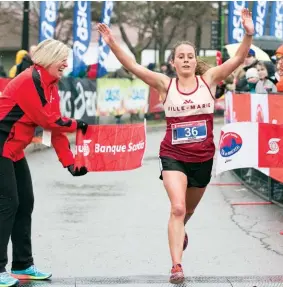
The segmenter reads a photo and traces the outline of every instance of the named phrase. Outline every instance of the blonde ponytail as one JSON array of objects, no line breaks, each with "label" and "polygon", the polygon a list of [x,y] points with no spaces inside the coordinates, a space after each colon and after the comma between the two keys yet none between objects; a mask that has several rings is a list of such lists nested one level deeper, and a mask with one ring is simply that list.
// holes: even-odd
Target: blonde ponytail
[{"label": "blonde ponytail", "polygon": [[196,75],[198,75],[202,76],[205,72],[211,68],[211,66],[207,63],[204,61],[200,59],[197,59],[197,64],[195,72]]}]

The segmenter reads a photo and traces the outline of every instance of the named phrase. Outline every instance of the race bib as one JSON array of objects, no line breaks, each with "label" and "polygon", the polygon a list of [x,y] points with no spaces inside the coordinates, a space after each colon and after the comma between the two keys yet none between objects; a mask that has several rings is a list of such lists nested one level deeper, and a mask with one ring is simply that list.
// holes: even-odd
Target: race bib
[{"label": "race bib", "polygon": [[195,142],[199,142],[204,141],[207,137],[207,129],[206,122],[207,121],[204,120],[200,121],[196,121],[188,122],[173,124],[171,125],[172,131],[172,143],[173,145],[178,144],[190,143]]}]

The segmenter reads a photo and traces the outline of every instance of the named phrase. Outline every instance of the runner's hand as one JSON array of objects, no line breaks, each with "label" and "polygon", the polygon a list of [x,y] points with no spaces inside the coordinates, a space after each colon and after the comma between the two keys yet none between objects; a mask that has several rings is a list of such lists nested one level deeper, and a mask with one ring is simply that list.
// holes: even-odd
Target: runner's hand
[{"label": "runner's hand", "polygon": [[97,25],[97,29],[98,31],[101,35],[106,43],[106,44],[110,45],[111,43],[115,42],[115,40],[111,30],[106,24],[102,23],[98,23]]},{"label": "runner's hand", "polygon": [[88,124],[85,122],[81,120],[77,120],[77,129],[82,131],[83,135],[85,135],[88,127]]},{"label": "runner's hand", "polygon": [[71,165],[67,167],[69,172],[74,176],[82,176],[86,174],[88,173],[86,172],[88,172],[86,167],[81,167],[80,169],[76,168],[75,170],[74,165]]},{"label": "runner's hand", "polygon": [[242,23],[244,28],[247,35],[253,35],[255,30],[254,28],[254,24],[252,19],[252,15],[250,11],[249,13],[249,9],[245,8],[244,8],[241,13]]}]

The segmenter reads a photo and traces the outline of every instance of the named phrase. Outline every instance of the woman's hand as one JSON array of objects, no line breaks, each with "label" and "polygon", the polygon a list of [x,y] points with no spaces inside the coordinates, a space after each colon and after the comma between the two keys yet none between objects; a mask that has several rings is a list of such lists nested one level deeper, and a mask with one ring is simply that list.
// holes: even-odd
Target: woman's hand
[{"label": "woman's hand", "polygon": [[102,23],[98,23],[97,25],[97,29],[100,34],[103,38],[106,43],[106,44],[110,45],[111,43],[115,42],[114,37],[111,30],[106,24]]},{"label": "woman's hand", "polygon": [[242,23],[245,31],[247,35],[251,35],[250,36],[254,34],[254,24],[252,19],[252,15],[247,8],[244,8],[241,13]]}]

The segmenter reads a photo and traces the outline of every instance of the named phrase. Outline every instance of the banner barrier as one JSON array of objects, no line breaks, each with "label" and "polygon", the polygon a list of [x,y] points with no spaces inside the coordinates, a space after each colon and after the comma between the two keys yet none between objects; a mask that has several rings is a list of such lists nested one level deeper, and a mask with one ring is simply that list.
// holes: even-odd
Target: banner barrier
[{"label": "banner barrier", "polygon": [[103,116],[107,116],[111,115],[115,116],[117,115],[121,115],[125,113],[124,106],[124,99],[128,97],[128,93],[130,93],[131,89],[131,81],[128,79],[112,79],[105,78],[97,80],[97,91],[98,95],[97,102],[97,111],[98,115]]},{"label": "banner barrier", "polygon": [[243,122],[236,123],[227,124],[221,129],[221,133],[218,152],[217,154],[216,171],[216,175],[226,171],[241,168],[245,168],[249,167],[254,168],[283,168],[283,139],[283,125],[278,125],[261,123]]},{"label": "banner barrier", "polygon": [[[265,123],[281,125],[283,124],[283,94],[278,93],[274,94],[254,94],[244,93],[234,94],[229,92],[225,94],[225,103],[224,122],[227,123],[246,122],[261,123]],[[244,182],[257,193],[267,199],[282,203],[283,205],[283,183],[283,168],[278,167],[278,168],[273,167],[261,168],[241,168],[233,170],[233,172],[238,178]]]},{"label": "banner barrier", "polygon": [[[250,122],[267,123],[283,125],[283,96],[279,94],[251,94],[247,93],[239,94],[235,94],[228,92],[225,96],[225,123],[244,122]],[[274,168],[265,168],[264,169],[258,168],[263,173],[280,182],[283,182],[283,168]]]},{"label": "banner barrier", "polygon": [[85,166],[90,171],[100,172],[103,171],[123,171],[136,169],[142,166],[142,163],[146,146],[146,120],[142,123],[121,125],[96,125],[89,126],[86,134],[84,135],[80,132],[77,133],[75,150],[75,167]]},{"label": "banner barrier", "polygon": [[63,78],[58,84],[60,99],[60,109],[63,116],[69,117],[82,120],[90,124],[95,124],[95,119],[97,115],[97,108],[96,104],[97,96],[96,85],[96,81],[87,79],[67,78]]},{"label": "banner barrier", "polygon": [[[59,92],[61,100],[60,105],[61,111],[64,116],[71,117],[84,120],[90,124],[95,124],[95,118],[101,116],[111,116],[122,115],[127,113],[131,114],[146,113],[154,114],[164,112],[162,101],[157,90],[148,86],[142,81],[138,79],[131,80],[127,79],[101,78],[102,79],[93,80],[86,78],[75,78],[70,77],[66,78],[62,78],[59,82]],[[215,100],[215,112],[224,111],[224,105],[225,97]],[[8,82],[12,79],[0,78],[0,96]]]}]

